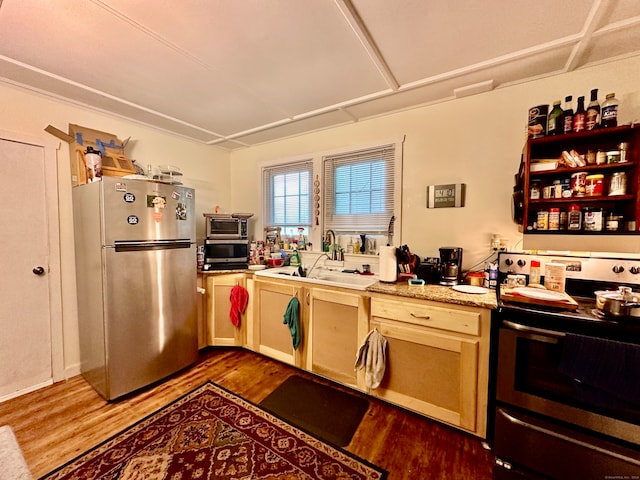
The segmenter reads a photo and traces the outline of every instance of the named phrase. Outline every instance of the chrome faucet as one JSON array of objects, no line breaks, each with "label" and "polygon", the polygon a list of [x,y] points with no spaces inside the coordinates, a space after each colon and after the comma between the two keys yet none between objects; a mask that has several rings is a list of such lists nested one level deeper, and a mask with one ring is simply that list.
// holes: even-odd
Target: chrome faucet
[{"label": "chrome faucet", "polygon": [[330,260],[331,260],[331,258],[326,252],[322,252],[316,259],[311,268],[304,270],[303,269],[304,275],[300,276],[308,277],[310,276],[312,272],[316,267],[318,263],[321,258],[325,257]]},{"label": "chrome faucet", "polygon": [[[335,247],[335,243],[336,239],[335,232],[331,229],[330,229],[326,231],[325,237],[327,237],[331,236],[331,240],[329,244],[330,250],[332,250],[331,254],[331,260],[336,260],[337,258],[337,251]],[[334,248],[330,249],[333,244]]]}]

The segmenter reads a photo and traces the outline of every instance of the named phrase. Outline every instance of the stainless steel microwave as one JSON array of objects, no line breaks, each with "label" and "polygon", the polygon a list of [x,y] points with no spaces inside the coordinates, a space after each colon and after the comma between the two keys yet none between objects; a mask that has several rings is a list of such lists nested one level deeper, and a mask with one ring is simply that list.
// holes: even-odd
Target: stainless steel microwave
[{"label": "stainless steel microwave", "polygon": [[249,244],[247,239],[230,239],[226,240],[220,239],[205,239],[204,249],[205,253],[204,263],[202,268],[204,271],[226,269],[247,268],[249,260]]},{"label": "stainless steel microwave", "polygon": [[206,220],[206,239],[240,239],[244,240],[248,239],[248,226],[247,219],[251,215],[247,214],[246,215],[234,214],[228,215],[212,214],[205,214]]}]

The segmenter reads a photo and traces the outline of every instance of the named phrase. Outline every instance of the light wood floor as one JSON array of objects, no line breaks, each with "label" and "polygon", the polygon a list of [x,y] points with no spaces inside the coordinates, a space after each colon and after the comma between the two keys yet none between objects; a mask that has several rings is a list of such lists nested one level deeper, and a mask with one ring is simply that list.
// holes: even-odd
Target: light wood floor
[{"label": "light wood floor", "polygon": [[[5,402],[0,404],[0,425],[9,424],[13,429],[34,477],[38,478],[203,383],[210,380],[257,404],[292,373],[311,376],[304,372],[243,349],[211,349],[204,353],[199,364],[176,375],[168,380],[112,403],[106,402],[79,376]],[[347,450],[389,471],[389,480],[411,479],[490,480],[494,456],[483,448],[479,439],[371,398],[370,407]]]}]

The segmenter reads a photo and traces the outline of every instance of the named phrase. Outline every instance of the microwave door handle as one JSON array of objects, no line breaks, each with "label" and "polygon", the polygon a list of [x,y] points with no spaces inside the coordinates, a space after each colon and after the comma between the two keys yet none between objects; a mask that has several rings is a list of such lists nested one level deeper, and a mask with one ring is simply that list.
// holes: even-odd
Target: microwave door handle
[{"label": "microwave door handle", "polygon": [[[543,335],[541,336],[551,337],[554,339],[560,339],[565,337],[565,333],[551,330],[534,327],[527,326],[507,320],[503,320],[503,325],[511,329],[521,332],[531,334],[538,336]],[[549,342],[552,343],[557,343],[555,342]]]}]

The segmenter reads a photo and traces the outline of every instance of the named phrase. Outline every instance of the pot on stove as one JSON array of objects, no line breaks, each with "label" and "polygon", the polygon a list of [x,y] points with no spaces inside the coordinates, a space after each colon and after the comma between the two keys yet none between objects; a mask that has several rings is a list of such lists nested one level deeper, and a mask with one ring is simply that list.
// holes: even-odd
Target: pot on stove
[{"label": "pot on stove", "polygon": [[640,318],[640,293],[636,292],[632,292],[632,289],[628,287],[620,287],[617,291],[595,291],[596,301],[596,309],[607,316],[618,318]]}]

